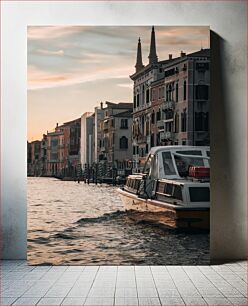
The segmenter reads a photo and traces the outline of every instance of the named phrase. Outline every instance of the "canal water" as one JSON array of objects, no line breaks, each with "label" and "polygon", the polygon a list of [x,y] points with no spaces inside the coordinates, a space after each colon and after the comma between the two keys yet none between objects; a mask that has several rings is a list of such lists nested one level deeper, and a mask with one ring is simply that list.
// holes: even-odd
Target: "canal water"
[{"label": "canal water", "polygon": [[29,264],[51,264],[58,265],[62,264],[77,265],[192,265],[209,264],[209,235],[205,233],[184,233],[159,227],[152,224],[132,220],[131,215],[125,211],[115,187],[106,185],[89,185],[72,181],[62,181],[51,178],[28,178],[28,256]]}]

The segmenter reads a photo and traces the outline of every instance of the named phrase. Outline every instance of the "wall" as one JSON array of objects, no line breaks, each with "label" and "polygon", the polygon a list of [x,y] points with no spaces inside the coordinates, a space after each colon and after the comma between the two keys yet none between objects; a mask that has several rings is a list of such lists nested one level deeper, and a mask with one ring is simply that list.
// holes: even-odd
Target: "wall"
[{"label": "wall", "polygon": [[[246,70],[247,66],[246,59],[246,1],[195,1],[131,2],[82,2],[76,1],[72,2],[4,1],[2,5],[2,51],[1,57],[2,69],[2,131],[1,178],[2,196],[1,219],[3,234],[3,257],[8,259],[19,258],[26,258],[26,218],[27,214],[26,197],[26,100],[26,25],[80,24],[95,25],[145,25],[209,25],[213,32],[212,39],[212,54],[216,59],[212,67],[211,138],[211,166],[213,170],[211,178],[212,189],[211,198],[212,202],[211,215],[211,256],[214,261],[221,261],[246,257],[246,218],[247,214],[246,199],[246,180],[247,176],[246,157],[247,140],[246,111],[247,93]],[[153,8],[151,15],[151,4]]]}]

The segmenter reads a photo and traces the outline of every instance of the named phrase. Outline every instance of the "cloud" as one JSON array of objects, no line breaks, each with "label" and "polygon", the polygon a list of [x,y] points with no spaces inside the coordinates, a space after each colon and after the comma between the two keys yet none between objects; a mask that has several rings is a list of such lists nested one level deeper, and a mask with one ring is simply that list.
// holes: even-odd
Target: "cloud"
[{"label": "cloud", "polygon": [[36,53],[44,55],[49,55],[62,56],[64,55],[64,51],[62,50],[53,51],[49,50],[39,49],[35,51],[37,52]]},{"label": "cloud", "polygon": [[123,83],[117,84],[117,86],[131,89],[133,88],[133,84],[131,82],[129,83]]},{"label": "cloud", "polygon": [[27,36],[29,40],[50,40],[67,36],[82,32],[83,27],[79,26],[29,26],[27,32]]},{"label": "cloud", "polygon": [[40,89],[57,87],[74,85],[77,84],[90,82],[100,80],[112,79],[127,78],[130,73],[129,66],[124,64],[117,67],[108,66],[110,67],[100,67],[97,69],[85,71],[80,70],[64,73],[55,73],[44,71],[34,66],[28,66],[28,90],[35,90]]}]

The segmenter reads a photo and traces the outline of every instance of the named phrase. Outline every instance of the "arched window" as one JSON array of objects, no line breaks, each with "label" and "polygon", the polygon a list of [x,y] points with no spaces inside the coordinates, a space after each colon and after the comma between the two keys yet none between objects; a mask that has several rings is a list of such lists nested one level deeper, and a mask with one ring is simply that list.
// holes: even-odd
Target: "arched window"
[{"label": "arched window", "polygon": [[151,123],[154,124],[155,122],[155,114],[154,109],[151,115]]},{"label": "arched window", "polygon": [[123,136],[120,138],[120,149],[128,149],[128,141],[127,137]]},{"label": "arched window", "polygon": [[147,88],[146,91],[146,102],[148,105],[150,98],[149,100],[150,92],[149,88]]},{"label": "arched window", "polygon": [[186,109],[184,109],[184,110],[181,114],[181,130],[182,132],[186,132],[187,128],[187,116]]},{"label": "arched window", "polygon": [[177,133],[179,132],[179,115],[180,114],[176,113],[175,117],[174,132]]},{"label": "arched window", "polygon": [[176,83],[176,97],[175,98],[177,103],[178,101],[178,83]]},{"label": "arched window", "polygon": [[187,84],[186,80],[184,80],[183,91],[183,97],[185,101],[187,97]]},{"label": "arched window", "polygon": [[159,109],[156,116],[157,118],[156,117],[157,121],[161,120],[161,114],[160,107]]}]

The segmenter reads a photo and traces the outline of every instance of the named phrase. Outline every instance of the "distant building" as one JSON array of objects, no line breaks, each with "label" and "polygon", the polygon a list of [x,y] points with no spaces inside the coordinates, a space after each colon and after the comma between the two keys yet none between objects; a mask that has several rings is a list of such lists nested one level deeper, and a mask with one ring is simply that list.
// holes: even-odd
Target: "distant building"
[{"label": "distant building", "polygon": [[138,41],[136,65],[135,66],[136,70],[134,74],[129,77],[134,81],[133,92],[133,155],[134,167],[136,170],[143,165],[145,159],[151,147],[161,145],[179,144],[186,145],[209,145],[209,129],[208,125],[210,73],[209,65],[210,61],[210,49],[204,49],[187,55],[182,51],[179,57],[173,59],[171,54],[167,60],[158,61],[156,50],[155,31],[153,26],[151,34],[151,38],[149,58],[149,63],[144,67],[142,59],[141,40]]},{"label": "distant building", "polygon": [[106,106],[107,107],[103,108],[104,112],[104,116],[100,124],[100,138],[99,142],[100,148],[99,160],[105,160],[110,163],[115,167],[119,169],[125,168],[125,167],[132,159],[132,113],[133,103],[118,103],[106,102]]},{"label": "distant building", "polygon": [[82,115],[81,120],[81,150],[80,148],[81,154],[81,163],[83,169],[86,163],[87,164],[91,165],[93,161],[94,141],[93,128],[95,116],[92,112],[87,112]]},{"label": "distant building", "polygon": [[27,161],[28,165],[27,166],[27,172],[28,176],[41,176],[42,172],[42,165],[40,156],[41,150],[41,141],[37,140],[36,141],[32,141],[30,144],[28,141],[27,146],[27,150],[28,154]]},{"label": "distant building", "polygon": [[77,119],[69,122],[67,122],[60,126],[57,124],[54,132],[47,133],[47,175],[52,176],[77,176],[79,170],[81,169],[80,164],[80,146],[81,124],[81,118]]},{"label": "distant building", "polygon": [[100,107],[95,107],[94,112],[94,123],[93,127],[94,143],[94,149],[93,158],[94,162],[98,162],[104,158],[104,155],[101,150],[101,146],[103,134],[101,130],[101,122],[102,122],[104,117],[104,113],[103,102],[101,102]]}]

